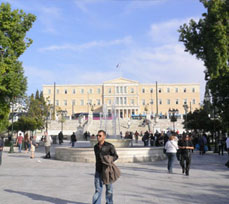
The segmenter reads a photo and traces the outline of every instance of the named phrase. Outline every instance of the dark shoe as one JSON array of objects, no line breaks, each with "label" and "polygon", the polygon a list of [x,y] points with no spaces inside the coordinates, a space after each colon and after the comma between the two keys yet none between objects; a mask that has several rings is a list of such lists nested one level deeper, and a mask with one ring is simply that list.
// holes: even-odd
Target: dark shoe
[{"label": "dark shoe", "polygon": [[186,173],[185,172],[185,171],[186,170],[182,169],[182,174]]},{"label": "dark shoe", "polygon": [[189,172],[186,172],[186,176],[189,176]]}]

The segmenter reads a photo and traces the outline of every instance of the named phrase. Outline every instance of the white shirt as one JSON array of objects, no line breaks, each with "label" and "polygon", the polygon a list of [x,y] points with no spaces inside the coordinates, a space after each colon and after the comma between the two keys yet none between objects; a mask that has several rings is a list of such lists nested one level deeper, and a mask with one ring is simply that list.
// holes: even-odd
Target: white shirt
[{"label": "white shirt", "polygon": [[226,141],[226,145],[229,150],[229,136]]},{"label": "white shirt", "polygon": [[167,141],[165,146],[166,152],[167,153],[176,153],[178,148],[178,146],[177,141],[173,140],[168,140],[170,141]]}]

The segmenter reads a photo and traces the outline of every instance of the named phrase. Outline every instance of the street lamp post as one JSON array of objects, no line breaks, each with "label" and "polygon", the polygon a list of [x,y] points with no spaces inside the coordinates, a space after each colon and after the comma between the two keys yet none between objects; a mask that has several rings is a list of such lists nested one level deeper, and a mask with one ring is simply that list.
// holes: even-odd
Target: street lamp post
[{"label": "street lamp post", "polygon": [[175,123],[177,120],[176,115],[175,115],[178,111],[178,109],[168,109],[170,110],[168,112],[173,115],[169,117],[171,118],[170,119],[173,124],[173,129],[175,132]]},{"label": "street lamp post", "polygon": [[59,111],[61,118],[60,120],[61,124],[61,130],[63,134],[63,124],[65,120],[64,116],[65,117],[67,113],[67,111],[65,110],[61,110]]},{"label": "street lamp post", "polygon": [[189,108],[187,104],[184,104],[183,107],[185,111],[185,125],[186,129],[185,127],[186,131],[186,133],[188,129],[187,126],[187,116],[188,108]]},{"label": "street lamp post", "polygon": [[11,135],[10,148],[9,153],[14,153],[14,148],[13,144],[14,146],[13,135],[13,124],[14,110],[14,104],[13,99],[11,104],[12,106],[12,114],[11,129]]}]

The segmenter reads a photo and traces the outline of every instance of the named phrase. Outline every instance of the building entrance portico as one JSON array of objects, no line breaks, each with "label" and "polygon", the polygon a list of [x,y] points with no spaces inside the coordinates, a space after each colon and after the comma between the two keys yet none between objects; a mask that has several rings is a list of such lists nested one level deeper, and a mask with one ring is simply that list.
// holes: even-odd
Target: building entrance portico
[{"label": "building entrance portico", "polygon": [[[137,115],[139,111],[137,110],[139,109],[121,109],[117,108],[116,111],[116,116],[122,118],[131,118],[132,115]],[[108,113],[110,113],[113,111],[110,109],[108,109]]]}]

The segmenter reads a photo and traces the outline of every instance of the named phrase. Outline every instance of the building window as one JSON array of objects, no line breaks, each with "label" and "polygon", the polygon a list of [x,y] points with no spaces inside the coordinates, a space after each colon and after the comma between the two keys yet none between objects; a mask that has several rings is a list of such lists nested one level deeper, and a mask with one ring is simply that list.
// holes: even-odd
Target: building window
[{"label": "building window", "polygon": [[83,106],[84,104],[84,100],[80,100],[80,105]]},{"label": "building window", "polygon": [[120,102],[121,106],[123,103],[123,99],[124,98],[120,97]]},{"label": "building window", "polygon": [[125,106],[127,103],[127,99],[128,98],[124,97],[124,102]]},{"label": "building window", "polygon": [[145,93],[145,88],[142,88],[142,93]]},{"label": "building window", "polygon": [[56,93],[59,94],[59,89],[56,89]]},{"label": "building window", "polygon": [[175,89],[176,93],[178,93],[178,88]]},{"label": "building window", "polygon": [[143,98],[142,103],[142,105],[145,105],[145,100]]},{"label": "building window", "polygon": [[109,105],[111,105],[111,99],[109,99],[108,102]]},{"label": "building window", "polygon": [[134,105],[134,99],[131,99],[131,105]]},{"label": "building window", "polygon": [[131,88],[131,93],[134,93],[134,88]]},{"label": "building window", "polygon": [[184,104],[187,104],[187,99],[184,99]]},{"label": "building window", "polygon": [[72,99],[72,105],[74,106],[76,104],[74,99],[73,101]]},{"label": "building window", "polygon": [[151,88],[150,91],[150,93],[153,93],[153,88]]},{"label": "building window", "polygon": [[111,88],[109,88],[108,91],[109,94],[111,94]]},{"label": "building window", "polygon": [[150,102],[151,106],[154,102],[153,99],[151,99]]},{"label": "building window", "polygon": [[184,92],[185,94],[187,90],[185,89],[187,88],[184,88]]},{"label": "building window", "polygon": [[84,94],[84,89],[81,89],[80,92],[82,94]]},{"label": "building window", "polygon": [[116,87],[116,93],[119,93],[119,87]]},{"label": "building window", "polygon": [[76,92],[75,88],[74,90],[73,88],[72,93],[75,94]]},{"label": "building window", "polygon": [[51,94],[51,89],[48,89],[48,94]]},{"label": "building window", "polygon": [[192,92],[195,93],[195,88],[192,88]]},{"label": "building window", "polygon": [[167,88],[167,93],[170,93],[170,88]]},{"label": "building window", "polygon": [[92,89],[89,89],[88,93],[91,94],[92,94],[93,90],[92,92]]},{"label": "building window", "polygon": [[92,105],[92,100],[90,98],[88,101],[88,105]]},{"label": "building window", "polygon": [[159,99],[159,104],[162,105],[162,99]]},{"label": "building window", "polygon": [[162,91],[162,90],[163,89],[159,88],[159,93],[163,92]]},{"label": "building window", "polygon": [[100,88],[98,88],[97,91],[98,94],[102,93],[101,92]]},{"label": "building window", "polygon": [[120,93],[123,93],[123,87],[120,87]]},{"label": "building window", "polygon": [[67,94],[67,89],[65,89],[64,93]]},{"label": "building window", "polygon": [[116,104],[119,104],[119,99],[120,98],[116,97]]},{"label": "building window", "polygon": [[67,100],[64,100],[64,105],[67,106]]},{"label": "building window", "polygon": [[194,98],[192,101],[192,104],[194,104],[194,106],[196,102]]},{"label": "building window", "polygon": [[176,99],[176,105],[180,104],[179,103],[179,99]]},{"label": "building window", "polygon": [[56,100],[56,105],[59,106],[59,100]]},{"label": "building window", "polygon": [[124,93],[127,93],[127,87],[125,85],[124,89]]},{"label": "building window", "polygon": [[170,105],[170,99],[167,99],[167,104]]}]

